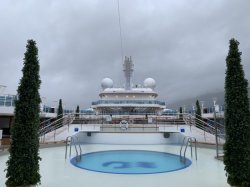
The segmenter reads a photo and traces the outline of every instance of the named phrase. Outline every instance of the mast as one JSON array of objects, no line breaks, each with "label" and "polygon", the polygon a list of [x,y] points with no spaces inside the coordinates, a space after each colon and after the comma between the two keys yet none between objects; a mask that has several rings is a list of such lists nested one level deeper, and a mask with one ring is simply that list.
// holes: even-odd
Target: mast
[{"label": "mast", "polygon": [[131,90],[132,86],[132,76],[134,69],[134,64],[133,64],[131,56],[130,57],[126,57],[125,55],[125,58],[123,66],[124,69],[123,69],[125,77],[125,90]]}]

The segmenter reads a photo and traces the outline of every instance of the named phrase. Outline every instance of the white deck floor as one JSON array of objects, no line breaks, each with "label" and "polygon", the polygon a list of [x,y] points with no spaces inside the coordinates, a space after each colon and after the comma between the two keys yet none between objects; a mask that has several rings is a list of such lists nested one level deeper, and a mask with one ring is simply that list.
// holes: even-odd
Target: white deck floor
[{"label": "white deck floor", "polygon": [[[42,160],[40,164],[41,174],[42,177],[40,186],[45,187],[80,187],[84,186],[91,187],[169,187],[229,187],[226,181],[226,179],[223,162],[214,159],[215,154],[215,150],[202,148],[198,148],[198,161],[193,160],[193,162],[191,166],[185,169],[173,172],[157,174],[135,175],[113,174],[99,173],[80,169],[70,164],[68,159],[66,162],[64,158],[65,151],[65,147],[57,147],[53,148],[48,148],[40,149],[40,153]],[[92,144],[83,146],[84,153],[102,150],[128,149],[145,150],[151,150],[174,153],[175,154],[179,154],[180,146],[166,145],[111,145]],[[8,158],[8,155],[0,156],[0,187],[5,187],[5,174],[4,170],[6,167],[6,162]],[[190,157],[190,153],[188,152],[186,157]]]}]

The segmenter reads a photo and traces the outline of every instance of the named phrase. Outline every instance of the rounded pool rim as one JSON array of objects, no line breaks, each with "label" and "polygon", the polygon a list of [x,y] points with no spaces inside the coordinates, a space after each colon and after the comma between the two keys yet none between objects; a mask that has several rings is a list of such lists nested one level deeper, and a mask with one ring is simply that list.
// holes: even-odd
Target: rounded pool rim
[{"label": "rounded pool rim", "polygon": [[[173,172],[177,171],[182,170],[188,167],[192,164],[192,161],[190,159],[186,158],[185,157],[185,162],[182,166],[175,169],[161,171],[147,172],[133,173],[132,171],[131,173],[125,172],[118,172],[106,171],[94,169],[83,167],[77,165],[76,157],[74,157],[70,159],[70,163],[77,168],[89,171],[97,172],[101,173],[116,174],[126,174],[130,175],[147,174],[153,174],[166,173]],[[141,152],[148,153],[146,152],[152,153],[163,154],[167,156],[172,156],[176,157],[176,159],[180,160],[180,155],[177,155],[172,153],[164,152],[149,150],[137,150],[139,149],[133,150],[125,150],[121,149],[123,150],[110,150],[98,151],[86,153],[81,155],[82,156],[82,160],[86,155],[88,156],[93,154],[93,155],[95,154],[115,152],[121,152],[126,151],[131,152],[135,151],[137,152]]]}]

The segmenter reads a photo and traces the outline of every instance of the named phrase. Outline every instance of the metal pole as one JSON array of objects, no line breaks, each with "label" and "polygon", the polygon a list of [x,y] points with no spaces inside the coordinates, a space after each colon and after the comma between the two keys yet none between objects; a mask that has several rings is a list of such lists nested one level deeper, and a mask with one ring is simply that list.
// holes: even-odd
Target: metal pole
[{"label": "metal pole", "polygon": [[193,158],[192,147],[192,138],[187,139],[190,141],[188,141],[190,144],[191,154],[191,158]]},{"label": "metal pole", "polygon": [[195,145],[195,149],[196,161],[197,159],[197,148],[196,143],[196,141],[197,143],[196,138],[194,138]]},{"label": "metal pole", "polygon": [[204,134],[204,139],[206,143],[206,136],[205,125],[206,124],[202,123]]},{"label": "metal pole", "polygon": [[217,159],[219,155],[218,152],[218,136],[217,132],[218,126],[216,120],[216,112],[214,107],[214,119],[215,129],[215,133],[216,147],[216,157]]}]

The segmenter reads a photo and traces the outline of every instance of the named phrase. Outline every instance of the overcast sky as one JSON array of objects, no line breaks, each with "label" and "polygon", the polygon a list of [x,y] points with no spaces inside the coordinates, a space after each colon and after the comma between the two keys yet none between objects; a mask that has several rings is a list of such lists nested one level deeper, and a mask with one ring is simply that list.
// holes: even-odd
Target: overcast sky
[{"label": "overcast sky", "polygon": [[[0,0],[0,62],[1,66],[0,79],[0,84],[7,86],[4,94],[15,94],[20,80],[26,43],[28,39],[35,39],[39,50],[40,74],[42,82],[40,93],[45,103],[54,106],[61,97],[66,108],[75,108],[79,104],[81,109],[90,107],[92,101],[99,99],[100,85],[101,80],[106,77],[113,79],[115,86],[122,86],[124,81],[122,66],[117,5],[117,0],[4,0]],[[167,104],[208,93],[224,91],[225,67],[225,61],[228,51],[229,39],[235,37],[240,43],[239,47],[242,52],[242,62],[245,72],[246,78],[250,80],[250,0],[244,0],[128,0],[120,0],[120,16],[123,40],[124,55],[131,56],[135,65],[135,71],[133,79],[134,84],[143,84],[144,78],[151,77],[155,79],[157,85],[156,90],[159,94],[159,100],[165,100]]]}]

